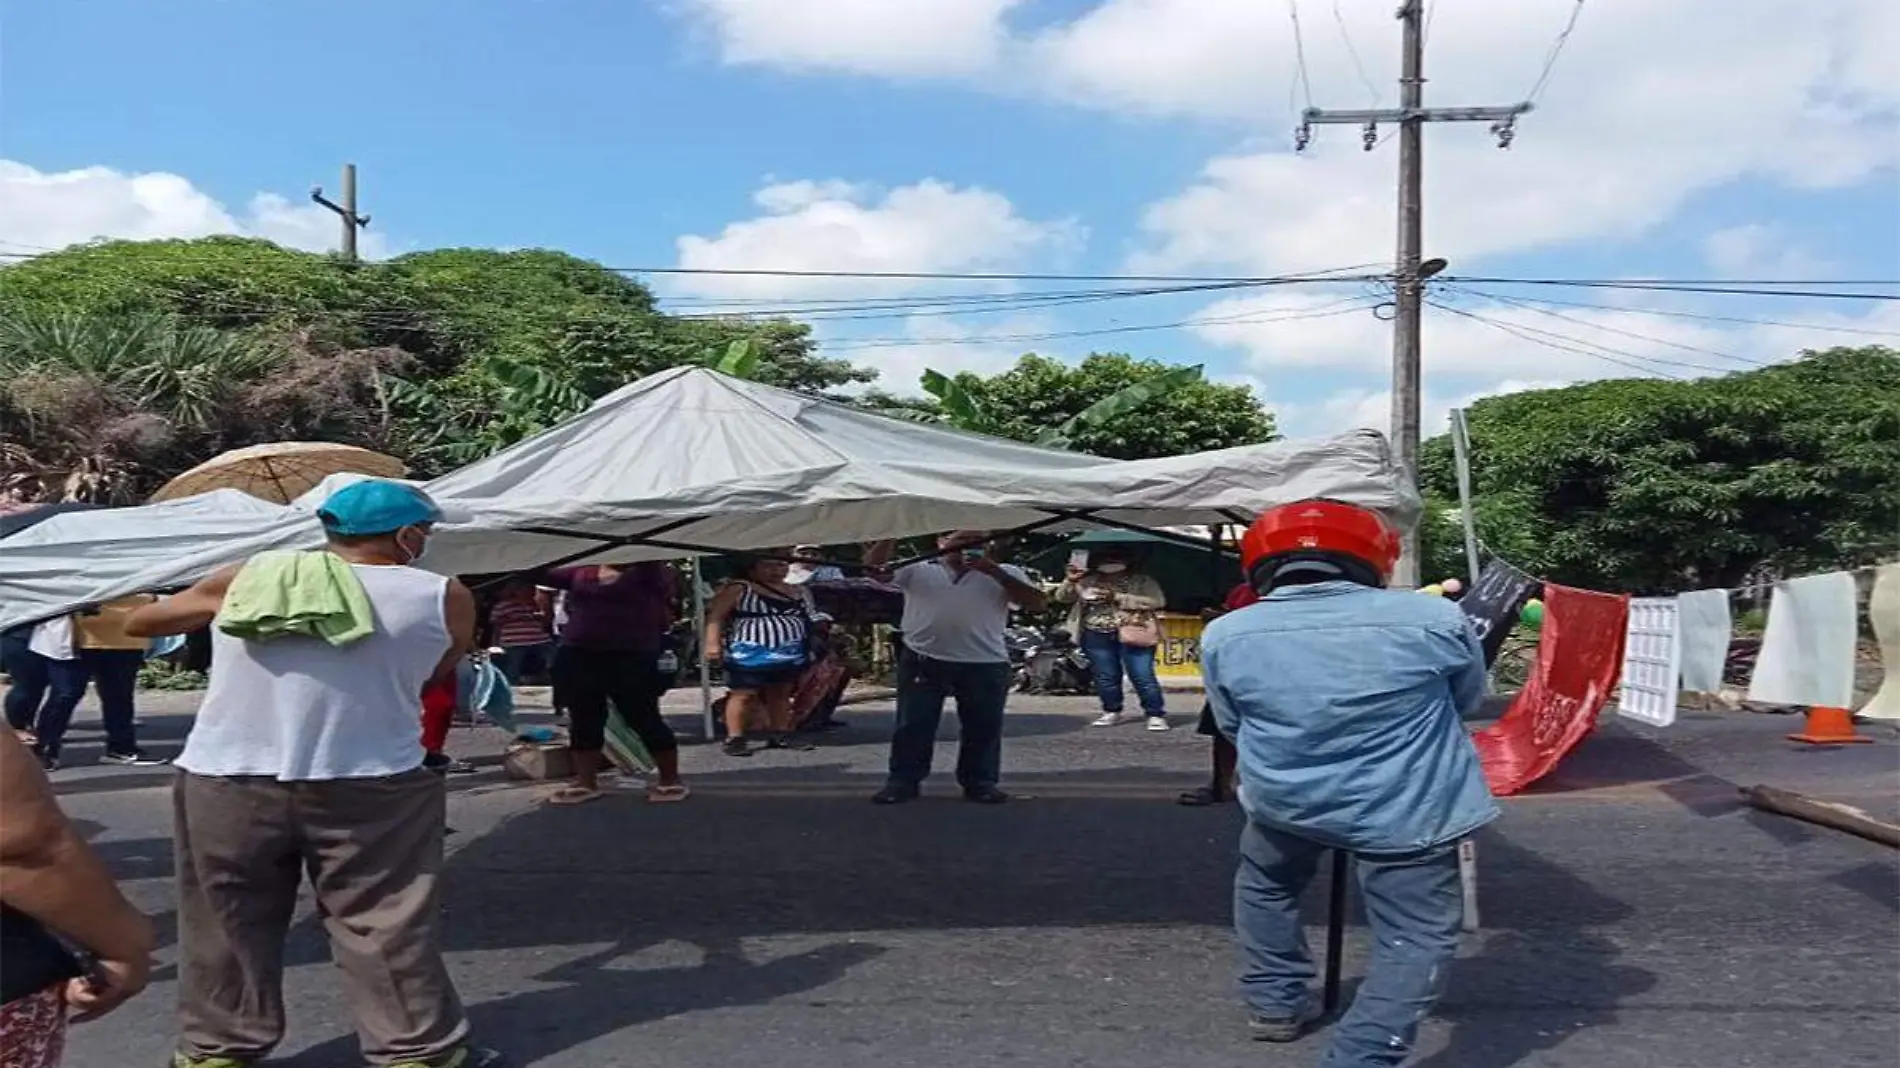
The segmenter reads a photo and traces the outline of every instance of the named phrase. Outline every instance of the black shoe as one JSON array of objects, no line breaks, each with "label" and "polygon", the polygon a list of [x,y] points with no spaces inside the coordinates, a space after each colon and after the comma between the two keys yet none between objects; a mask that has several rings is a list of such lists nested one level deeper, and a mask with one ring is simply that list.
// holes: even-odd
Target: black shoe
[{"label": "black shoe", "polygon": [[732,757],[748,757],[754,754],[744,736],[733,736],[727,738],[722,746],[722,750],[725,755]]},{"label": "black shoe", "polygon": [[44,772],[50,773],[59,770],[62,765],[58,756],[39,753],[36,756]]},{"label": "black shoe", "polygon": [[816,746],[810,742],[790,734],[775,735],[767,741],[768,748],[799,752],[809,752],[815,750]]},{"label": "black shoe", "polygon": [[130,752],[118,753],[108,752],[101,756],[99,763],[109,765],[147,767],[164,766],[170,761],[150,756],[141,751],[135,750]]},{"label": "black shoe", "polygon": [[908,787],[896,785],[888,785],[871,797],[873,804],[889,806],[903,804],[917,800],[921,792],[915,787]]},{"label": "black shoe", "polygon": [[1321,1010],[1317,1004],[1309,1002],[1294,1015],[1268,1017],[1256,1013],[1249,1018],[1249,1031],[1255,1041],[1274,1043],[1287,1043],[1297,1040],[1313,1022],[1321,1016]]},{"label": "black shoe", "polygon": [[965,790],[964,795],[965,800],[976,804],[999,805],[1007,803],[1010,799],[1010,795],[995,786],[985,786]]}]

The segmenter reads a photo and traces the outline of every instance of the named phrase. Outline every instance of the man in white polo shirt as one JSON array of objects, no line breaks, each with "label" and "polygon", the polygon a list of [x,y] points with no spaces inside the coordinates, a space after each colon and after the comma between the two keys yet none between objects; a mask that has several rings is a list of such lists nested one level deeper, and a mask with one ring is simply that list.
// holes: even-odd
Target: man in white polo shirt
[{"label": "man in white polo shirt", "polygon": [[[961,728],[956,777],[967,801],[998,805],[1010,799],[999,787],[1004,710],[1013,679],[1004,640],[1011,606],[1037,611],[1045,607],[1045,596],[1018,568],[997,563],[986,550],[987,531],[957,531],[939,538],[939,557],[897,569],[892,579],[906,594],[901,627],[904,643],[897,674],[897,712],[886,785],[873,798],[874,804],[897,805],[916,799],[930,771],[945,698],[955,698]],[[880,543],[867,550],[866,563],[878,568],[889,561],[892,543]]]}]

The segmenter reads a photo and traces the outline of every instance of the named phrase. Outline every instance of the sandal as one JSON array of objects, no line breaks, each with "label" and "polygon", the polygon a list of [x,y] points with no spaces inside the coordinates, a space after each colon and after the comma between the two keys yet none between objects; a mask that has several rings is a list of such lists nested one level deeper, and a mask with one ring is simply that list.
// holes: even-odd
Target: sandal
[{"label": "sandal", "polygon": [[649,788],[647,792],[647,802],[656,804],[684,802],[690,795],[690,789],[683,783],[668,785],[656,785]]},{"label": "sandal", "polygon": [[558,790],[546,799],[548,804],[560,806],[577,806],[598,800],[605,796],[605,792],[598,789],[591,790],[574,786],[566,786]]},{"label": "sandal", "polygon": [[816,750],[816,745],[809,741],[787,734],[773,736],[767,743],[767,748],[772,749],[796,752],[808,752]]},{"label": "sandal", "polygon": [[1179,804],[1191,807],[1207,807],[1224,803],[1228,798],[1211,787],[1203,786],[1190,791],[1184,791],[1176,798]]}]

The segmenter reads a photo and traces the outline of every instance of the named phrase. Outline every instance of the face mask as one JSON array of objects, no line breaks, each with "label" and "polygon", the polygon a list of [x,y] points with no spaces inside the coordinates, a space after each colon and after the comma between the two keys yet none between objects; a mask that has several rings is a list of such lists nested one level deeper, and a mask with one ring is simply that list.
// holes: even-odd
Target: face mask
[{"label": "face mask", "polygon": [[1098,570],[1105,574],[1120,574],[1127,570],[1128,565],[1124,563],[1115,562],[1113,563],[1103,563],[1099,565]]},{"label": "face mask", "polygon": [[[420,546],[412,550],[404,540],[402,531],[399,531],[395,539],[397,547],[407,554],[406,565],[413,565],[419,562],[426,553],[430,538],[426,534],[422,536],[422,541]],[[413,528],[404,528],[405,531]]]}]

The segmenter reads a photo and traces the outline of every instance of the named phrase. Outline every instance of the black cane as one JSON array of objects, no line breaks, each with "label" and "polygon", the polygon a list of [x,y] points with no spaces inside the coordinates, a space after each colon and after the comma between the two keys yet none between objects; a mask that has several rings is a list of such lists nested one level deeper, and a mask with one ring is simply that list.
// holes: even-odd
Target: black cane
[{"label": "black cane", "polygon": [[1329,893],[1325,966],[1322,1004],[1325,1015],[1331,1017],[1337,1013],[1341,991],[1342,961],[1350,863],[1350,854],[1342,850],[1334,850]]}]

